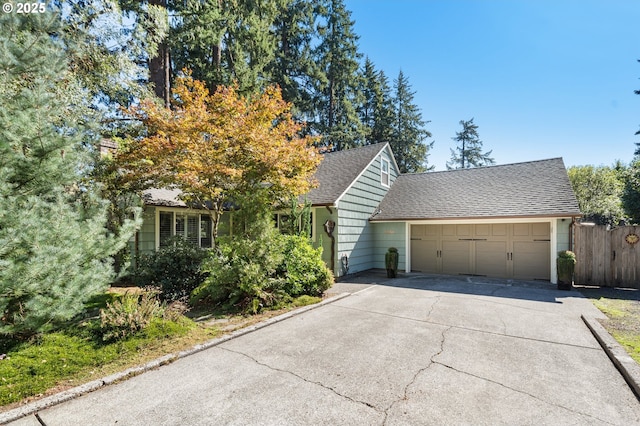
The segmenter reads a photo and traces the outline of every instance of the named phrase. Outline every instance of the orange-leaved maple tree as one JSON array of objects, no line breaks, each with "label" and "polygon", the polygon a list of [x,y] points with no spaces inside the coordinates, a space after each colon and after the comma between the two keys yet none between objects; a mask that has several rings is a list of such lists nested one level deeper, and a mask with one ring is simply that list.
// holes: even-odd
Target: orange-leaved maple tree
[{"label": "orange-leaved maple tree", "polygon": [[218,225],[225,206],[241,195],[259,191],[268,193],[274,202],[307,193],[313,184],[312,176],[321,160],[321,155],[313,145],[315,138],[301,135],[302,123],[295,122],[290,112],[291,105],[284,101],[278,88],[272,87],[250,98],[242,97],[234,87],[221,87],[211,94],[203,83],[193,79],[188,74],[178,78],[173,90],[173,102],[170,108],[166,108],[149,99],[128,110],[128,114],[144,123],[147,136],[127,140],[116,155],[116,164],[121,172],[123,181],[139,189],[152,188],[174,188],[181,191],[181,199],[193,207],[209,210],[213,224],[213,237],[216,242]]}]

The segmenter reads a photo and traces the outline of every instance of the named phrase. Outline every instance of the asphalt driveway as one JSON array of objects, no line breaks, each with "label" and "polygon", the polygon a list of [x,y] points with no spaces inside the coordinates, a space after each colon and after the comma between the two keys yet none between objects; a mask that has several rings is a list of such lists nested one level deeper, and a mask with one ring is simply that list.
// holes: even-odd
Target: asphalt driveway
[{"label": "asphalt driveway", "polygon": [[[640,403],[583,322],[580,315],[602,316],[578,291],[562,292],[547,284],[514,282],[476,278],[451,278],[432,276],[411,276],[368,287],[364,281],[351,287],[360,290],[348,297],[295,316],[120,383],[39,412],[45,425],[284,425],[328,425],[556,424],[568,425],[607,424],[623,425],[640,424]],[[40,426],[33,414],[11,424]],[[349,290],[349,283],[336,287]]]}]

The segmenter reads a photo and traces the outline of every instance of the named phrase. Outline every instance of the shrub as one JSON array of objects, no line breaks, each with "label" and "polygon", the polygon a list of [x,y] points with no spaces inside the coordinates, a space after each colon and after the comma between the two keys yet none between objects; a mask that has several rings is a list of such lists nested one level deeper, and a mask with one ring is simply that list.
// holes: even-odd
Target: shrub
[{"label": "shrub", "polygon": [[217,252],[212,252],[210,256],[203,264],[203,268],[209,275],[203,283],[192,292],[192,303],[207,301],[226,306],[238,306],[243,310],[255,313],[266,307],[276,307],[294,297],[302,295],[319,296],[333,284],[333,276],[322,260],[321,255],[322,251],[313,247],[306,237],[274,234],[257,240],[237,239],[221,240]]},{"label": "shrub", "polygon": [[333,276],[330,270],[326,266],[322,259],[322,248],[314,248],[306,237],[294,235],[283,236],[284,241],[283,263],[278,267],[279,271],[284,277],[286,281],[284,290],[292,297],[303,295],[318,296],[324,293],[333,283]]},{"label": "shrub", "polygon": [[134,282],[139,286],[143,287],[150,286],[159,288],[162,300],[174,301],[179,300],[187,300],[191,292],[204,281],[206,275],[201,268],[203,260],[207,257],[208,251],[199,248],[188,242],[183,238],[177,237],[170,240],[168,244],[152,254],[142,256],[139,261],[137,270],[134,275]]},{"label": "shrub", "polygon": [[123,339],[133,335],[147,327],[154,318],[162,317],[165,310],[152,292],[147,292],[140,296],[127,293],[120,299],[112,303],[108,303],[106,308],[100,310],[100,327],[99,331],[103,341],[113,341]]},{"label": "shrub", "polygon": [[217,251],[211,252],[209,257],[203,264],[203,269],[208,275],[204,282],[192,292],[192,303],[207,301],[227,306],[238,306],[245,310],[255,313],[264,307],[270,307],[276,305],[285,294],[283,290],[283,279],[277,276],[277,268],[282,262],[282,239],[277,235],[269,235],[258,240],[236,239],[221,239]]},{"label": "shrub", "polygon": [[558,252],[558,257],[564,259],[573,259],[575,264],[576,257],[574,252],[567,250],[562,251]]}]

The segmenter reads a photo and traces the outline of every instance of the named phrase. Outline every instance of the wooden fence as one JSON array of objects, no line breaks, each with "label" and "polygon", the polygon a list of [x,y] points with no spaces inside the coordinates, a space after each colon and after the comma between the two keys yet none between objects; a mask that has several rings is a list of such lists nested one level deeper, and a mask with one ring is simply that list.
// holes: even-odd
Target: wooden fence
[{"label": "wooden fence", "polygon": [[574,228],[574,250],[576,254],[577,260],[574,280],[576,284],[623,287],[640,288],[640,240],[640,226],[623,226],[609,230],[604,226],[599,226],[576,224]]}]

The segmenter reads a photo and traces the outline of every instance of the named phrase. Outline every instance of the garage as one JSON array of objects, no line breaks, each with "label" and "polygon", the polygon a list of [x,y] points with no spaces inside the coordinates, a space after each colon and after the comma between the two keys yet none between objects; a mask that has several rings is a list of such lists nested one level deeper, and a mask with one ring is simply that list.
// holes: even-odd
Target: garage
[{"label": "garage", "polygon": [[[399,259],[405,271],[458,275],[473,275],[513,279],[557,281],[556,258],[558,252],[571,249],[571,224],[580,211],[562,159],[557,158],[523,163],[402,175],[398,177],[370,219],[375,225],[377,238],[374,242],[381,251],[393,246],[399,248]],[[384,258],[384,251],[378,257]]]},{"label": "garage", "polygon": [[550,280],[550,247],[551,235],[549,222],[534,222],[528,223],[453,224],[411,224],[410,237],[411,271],[459,275],[473,275],[505,278]]}]

